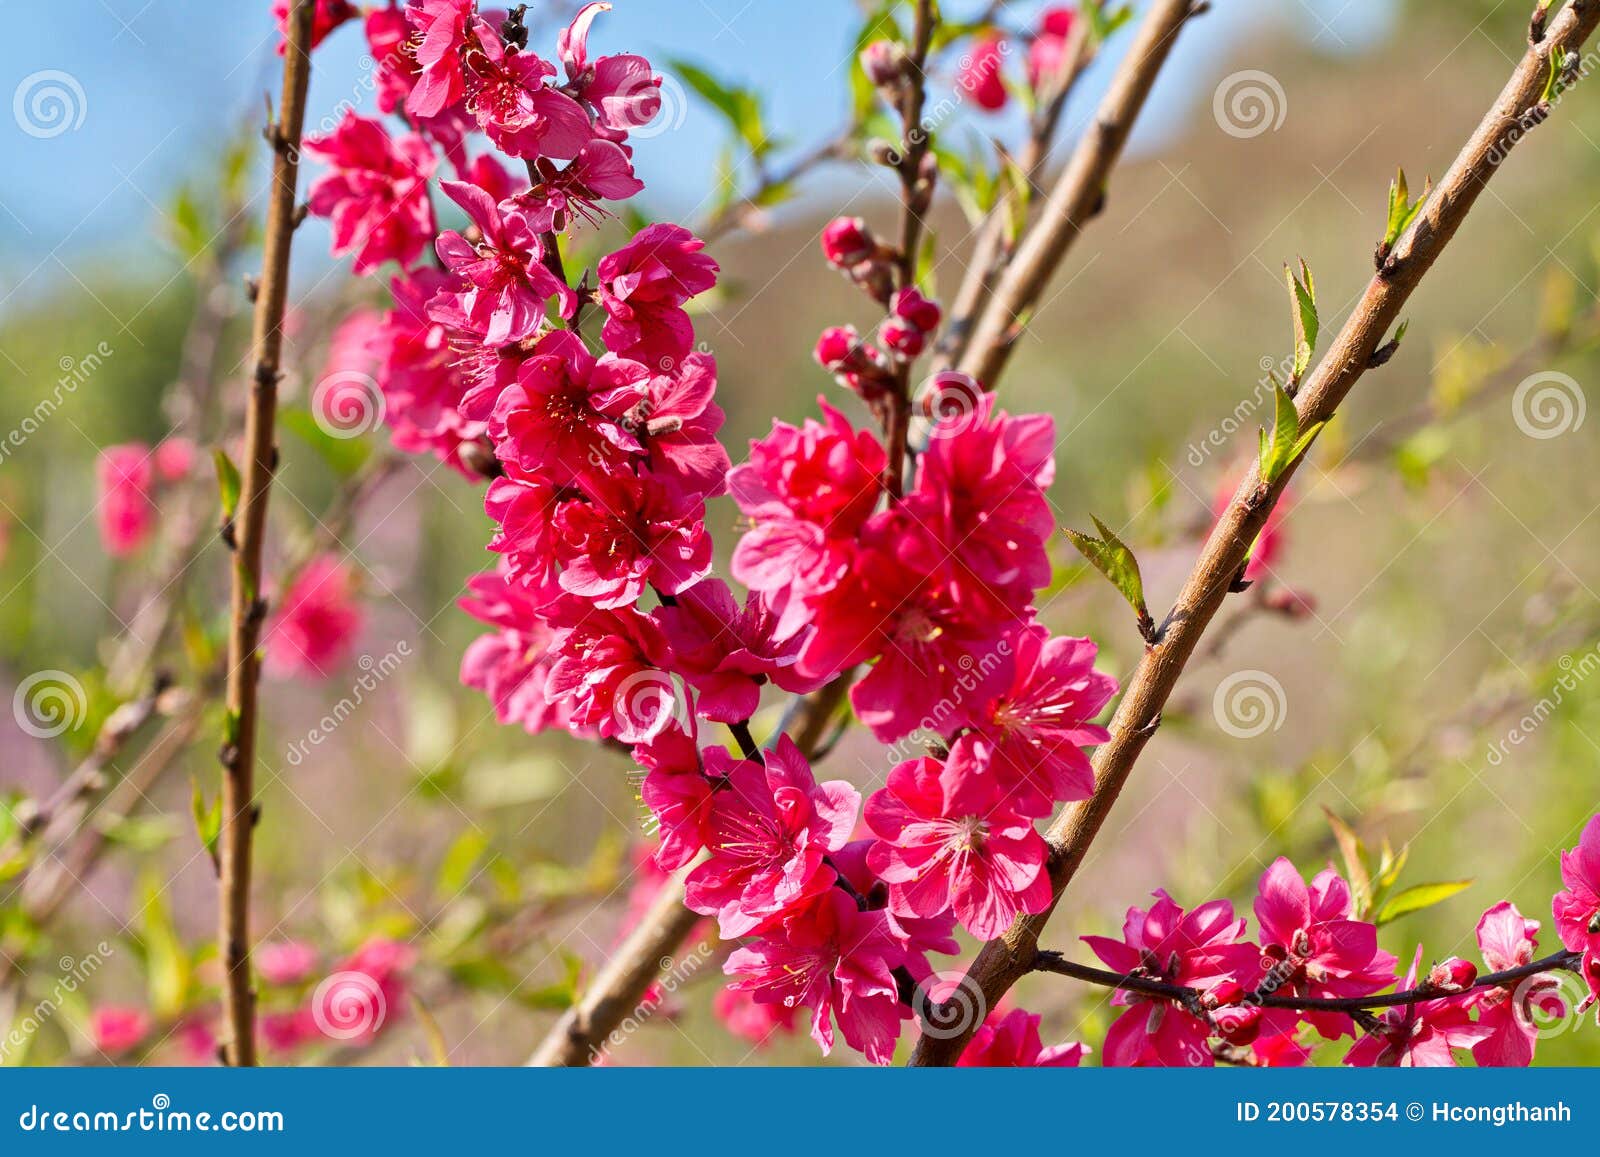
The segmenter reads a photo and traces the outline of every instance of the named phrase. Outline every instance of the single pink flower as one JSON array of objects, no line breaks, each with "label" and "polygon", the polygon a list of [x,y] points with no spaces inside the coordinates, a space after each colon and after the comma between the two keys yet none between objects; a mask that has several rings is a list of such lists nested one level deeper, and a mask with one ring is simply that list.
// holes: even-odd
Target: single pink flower
[{"label": "single pink flower", "polygon": [[611,8],[609,3],[595,2],[584,5],[558,37],[558,56],[565,68],[568,89],[593,110],[597,126],[620,137],[651,123],[661,108],[661,77],[654,75],[648,60],[631,54],[603,56],[591,61],[587,53],[587,39],[590,26],[598,14]]},{"label": "single pink flower", "polygon": [[150,1034],[153,1024],[151,1017],[144,1010],[128,1006],[107,1005],[94,1009],[90,1016],[89,1032],[95,1048],[109,1057],[121,1056],[140,1046]]},{"label": "single pink flower", "polygon": [[462,293],[443,293],[430,308],[430,315],[439,316],[437,306],[452,308],[490,345],[506,345],[535,335],[544,324],[546,301],[555,296],[561,317],[570,317],[576,306],[576,294],[543,264],[544,246],[515,200],[495,204],[489,193],[469,183],[444,181],[440,188],[466,211],[483,236],[477,243],[469,242],[462,234],[449,230],[440,236],[435,247],[445,266],[468,284]]},{"label": "single pink flower", "polygon": [[409,48],[411,26],[405,11],[393,0],[388,7],[374,7],[367,15],[364,28],[370,55],[373,61],[379,111],[393,113],[404,105],[421,71],[415,55]]},{"label": "single pink flower", "polygon": [[689,354],[693,343],[693,327],[682,304],[714,287],[719,268],[716,262],[701,252],[703,242],[681,226],[658,222],[641,230],[622,248],[602,258],[598,265],[597,297],[607,316],[601,335],[609,350],[645,363],[656,371],[670,371]]},{"label": "single pink flower", "polygon": [[[377,362],[373,371],[384,398],[384,418],[397,448],[409,453],[430,453],[466,473],[460,462],[461,444],[475,441],[486,432],[486,421],[469,419],[463,412],[465,390],[474,373],[471,359],[452,346],[450,329],[429,317],[430,298],[459,291],[463,284],[451,275],[427,265],[391,281],[394,305],[371,331],[368,348]],[[493,378],[493,359],[489,358],[489,375]]]},{"label": "single pink flower", "polygon": [[[1537,1024],[1565,1015],[1566,1006],[1559,993],[1559,982],[1551,974],[1539,974],[1510,987],[1480,989],[1473,995],[1479,1024],[1491,1030],[1491,1035],[1472,1046],[1473,1057],[1480,1067],[1527,1067],[1532,1061],[1539,1032]],[[1477,926],[1477,938],[1488,972],[1499,972],[1520,968],[1534,961],[1539,922],[1524,918],[1514,905],[1504,901],[1485,911]]]},{"label": "single pink flower", "polygon": [[435,117],[460,101],[467,94],[461,53],[469,41],[470,26],[475,22],[475,0],[421,0],[408,6],[406,14],[414,31],[408,50],[413,54],[419,69],[419,76],[405,102],[406,111],[414,117]]},{"label": "single pink flower", "polygon": [[[416,964],[417,951],[408,944],[377,935],[333,966],[327,979],[315,988],[308,1006],[296,1014],[303,1019],[309,1013],[312,1030],[322,1032],[338,1042],[354,1045],[370,1044],[384,1028],[404,1015],[408,988],[406,973]],[[295,1029],[290,1025],[290,1044]]]},{"label": "single pink flower", "polygon": [[798,599],[830,589],[844,576],[858,532],[879,503],[886,457],[882,446],[868,430],[855,431],[842,413],[818,399],[824,421],[807,420],[799,427],[775,421],[768,437],[751,442],[750,458],[728,472],[730,494],[753,525],[736,546],[732,561],[732,575],[753,590],[767,592],[789,590],[795,597],[783,629],[790,633],[807,617]]},{"label": "single pink flower", "polygon": [[1002,73],[1006,52],[1005,38],[996,33],[984,36],[974,44],[969,53],[963,57],[956,83],[961,92],[972,98],[979,108],[987,112],[994,112],[1004,108],[1009,98]]},{"label": "single pink flower", "polygon": [[555,68],[532,52],[505,45],[491,26],[479,19],[474,28],[475,45],[464,54],[468,107],[475,113],[479,127],[498,148],[512,157],[531,159],[546,157],[571,160],[594,135],[586,111],[576,100],[546,83],[555,74]]},{"label": "single pink flower", "polygon": [[889,887],[889,907],[898,916],[930,917],[951,909],[964,928],[982,941],[999,937],[1020,914],[1042,912],[1053,899],[1046,864],[1050,849],[1028,819],[1015,811],[1002,784],[985,764],[987,752],[982,742],[963,736],[944,763],[928,757],[899,764],[889,774],[887,787],[868,798],[865,819],[879,840],[869,855],[869,866]]},{"label": "single pink flower", "polygon": [[759,761],[735,758],[723,748],[704,749],[705,770],[718,784],[712,795],[706,833],[710,856],[687,877],[686,903],[692,910],[716,916],[723,938],[741,937],[759,929],[807,897],[832,889],[835,872],[825,864],[827,855],[846,844],[859,812],[860,794],[843,780],[816,784],[809,765],[787,735]]},{"label": "single pink flower", "polygon": [[1555,896],[1553,906],[1558,932],[1564,946],[1572,952],[1600,953],[1600,814],[1588,821],[1575,848],[1563,852],[1560,859],[1561,873],[1566,888]]},{"label": "single pink flower", "polygon": [[276,613],[265,634],[264,642],[268,667],[281,677],[300,676],[324,679],[349,658],[365,617],[356,598],[356,579],[350,569],[333,555],[324,554],[308,563],[280,598]]},{"label": "single pink flower", "polygon": [[990,744],[993,772],[1012,788],[1016,808],[1028,816],[1047,816],[1058,802],[1086,799],[1094,792],[1094,772],[1084,748],[1106,742],[1110,733],[1092,722],[1118,688],[1115,679],[1094,669],[1097,646],[1087,638],[1051,637],[1043,627],[1033,623],[1009,637],[998,662],[997,673],[971,701],[967,722]]},{"label": "single pink flower", "polygon": [[552,522],[555,556],[562,566],[557,579],[562,588],[604,609],[633,605],[649,587],[664,595],[678,595],[708,575],[712,564],[712,543],[704,523],[704,506],[697,496],[686,494],[650,475],[598,475],[585,479],[586,497],[560,502]]},{"label": "single pink flower", "polygon": [[765,931],[763,937],[732,953],[723,968],[728,975],[746,977],[731,985],[736,991],[749,992],[759,1004],[777,1004],[789,1009],[808,1008],[812,1014],[811,1035],[826,1056],[833,1048],[835,1019],[846,1042],[876,1064],[890,1064],[903,1019],[911,1014],[900,999],[894,973],[902,957],[882,911],[862,911],[842,889],[826,887],[805,905],[787,912],[781,922]]},{"label": "single pink flower", "polygon": [[298,983],[310,975],[317,962],[318,954],[314,946],[303,941],[270,941],[259,946],[254,953],[256,968],[263,980],[272,985],[290,985]]},{"label": "single pink flower", "polygon": [[328,218],[333,232],[332,252],[336,256],[354,253],[353,270],[358,276],[371,272],[389,260],[407,268],[417,261],[437,231],[427,185],[438,164],[431,146],[417,133],[406,133],[393,140],[381,122],[349,112],[329,134],[306,139],[306,152],[330,165],[333,170],[311,185],[308,203],[311,214]]},{"label": "single pink flower", "polygon": [[[1454,1049],[1472,1049],[1493,1035],[1493,1026],[1472,1023],[1471,1017],[1472,999],[1471,994],[1419,1001],[1382,1010],[1377,1016],[1378,1026],[1354,1045],[1344,1059],[1346,1065],[1361,1067],[1456,1067]],[[1422,951],[1420,944],[1412,964],[1401,985],[1404,991],[1416,986]]]},{"label": "single pink flower", "polygon": [[639,363],[609,354],[595,360],[577,334],[562,330],[549,333],[539,341],[532,356],[521,362],[514,382],[501,392],[489,422],[489,433],[501,461],[530,472],[541,471],[557,482],[570,483],[596,474],[628,471],[630,459],[644,455],[644,446],[621,419],[644,398],[649,371]]},{"label": "single pink flower", "polygon": [[973,587],[979,593],[1024,601],[1050,581],[1051,567],[1044,543],[1055,533],[1056,521],[1043,491],[1054,480],[1054,420],[1048,415],[1011,416],[995,409],[994,395],[983,394],[971,413],[936,422],[930,434],[927,452],[919,457],[911,506],[917,518],[951,560],[951,580],[964,596]]},{"label": "single pink flower", "polygon": [[[1162,890],[1149,910],[1129,908],[1121,941],[1095,935],[1081,938],[1109,969],[1205,991],[1225,981],[1247,986],[1257,975],[1260,949],[1243,940],[1247,921],[1235,918],[1232,903],[1220,900],[1206,903],[1186,913]],[[1173,1000],[1118,990],[1110,1003],[1129,1008],[1111,1027],[1105,1041],[1103,1063],[1108,1066],[1153,1066],[1210,1067],[1214,1062],[1208,1043],[1210,1027]]]},{"label": "single pink flower", "polygon": [[1044,1048],[1040,1034],[1041,1016],[1018,1008],[1001,1015],[992,1015],[975,1033],[957,1062],[957,1067],[1079,1067],[1088,1050],[1078,1042]]},{"label": "single pink flower", "polygon": [[[1351,891],[1346,881],[1330,868],[1316,875],[1309,888],[1289,859],[1279,858],[1262,875],[1254,910],[1259,924],[1265,973],[1258,987],[1275,993],[1320,999],[1368,996],[1394,984],[1397,958],[1378,948],[1376,925],[1354,919]],[[1328,1040],[1355,1033],[1351,1018],[1343,1013],[1309,1012],[1298,1014]],[[1284,1014],[1289,1023],[1282,1027],[1293,1028],[1294,1015]]]},{"label": "single pink flower", "polygon": [[564,596],[550,605],[547,618],[558,633],[546,691],[553,702],[568,703],[573,724],[633,745],[660,735],[673,721],[678,701],[671,677],[657,669],[650,656],[660,654],[664,645],[654,621],[631,607],[605,611],[572,596]]},{"label": "single pink flower", "polygon": [[124,557],[137,551],[152,535],[157,525],[157,511],[153,498],[155,467],[150,447],[141,443],[127,443],[102,449],[97,462],[98,499],[96,508],[101,542],[106,552],[113,557]]}]

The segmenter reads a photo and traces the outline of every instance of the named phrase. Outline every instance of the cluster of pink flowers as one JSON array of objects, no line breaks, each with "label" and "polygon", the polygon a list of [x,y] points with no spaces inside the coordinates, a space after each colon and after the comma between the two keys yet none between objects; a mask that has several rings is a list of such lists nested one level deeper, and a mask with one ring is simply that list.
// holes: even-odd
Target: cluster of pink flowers
[{"label": "cluster of pink flowers", "polygon": [[[1516,973],[1507,983],[1480,983],[1476,964],[1448,957],[1423,974],[1421,945],[1402,976],[1395,956],[1379,948],[1376,925],[1356,918],[1350,885],[1330,868],[1307,883],[1289,861],[1280,858],[1262,875],[1255,907],[1260,943],[1247,940],[1247,922],[1223,899],[1186,911],[1161,891],[1150,909],[1130,908],[1121,939],[1087,936],[1084,941],[1107,967],[1127,979],[1173,986],[1173,996],[1129,986],[1118,989],[1111,1003],[1125,1009],[1106,1034],[1104,1064],[1124,1066],[1209,1066],[1224,1047],[1233,1062],[1277,1067],[1305,1064],[1317,1042],[1357,1038],[1343,1059],[1350,1066],[1452,1067],[1468,1051],[1478,1066],[1526,1066],[1531,1062],[1542,1028],[1569,1013],[1556,972],[1533,971],[1540,925],[1504,901],[1486,910],[1476,929],[1485,974]],[[1578,847],[1561,857],[1565,888],[1553,901],[1558,933],[1591,989],[1576,1013],[1594,1001],[1600,982],[1600,815],[1589,820]],[[1369,1012],[1318,1007],[1316,1002],[1361,1001],[1393,988],[1414,998]],[[1307,1001],[1306,1009],[1282,1006]]]},{"label": "cluster of pink flowers", "polygon": [[[719,267],[691,232],[670,222],[648,225],[581,275],[566,268],[561,241],[639,191],[627,135],[656,115],[661,82],[638,55],[589,56],[588,33],[605,3],[586,4],[558,38],[553,64],[533,53],[517,16],[494,22],[470,0],[419,0],[369,13],[365,33],[380,70],[379,109],[404,115],[401,135],[353,114],[310,147],[330,168],[311,200],[361,274],[394,264],[391,308],[347,322],[340,364],[373,376],[397,445],[484,478],[497,567],[473,579],[461,607],[493,628],[463,656],[461,680],[486,693],[499,720],[536,732],[554,728],[631,748],[656,830],[647,886],[686,870],[687,904],[737,945],[724,966],[735,981],[714,1003],[733,1031],[755,1041],[803,1026],[826,1053],[839,1037],[876,1064],[889,1062],[915,1009],[942,996],[933,958],[957,953],[956,927],[985,940],[1051,903],[1047,846],[1035,822],[1095,786],[1086,750],[1108,738],[1094,721],[1116,691],[1089,639],[1055,636],[1036,619],[1035,598],[1050,580],[1055,428],[1047,415],[1008,415],[976,381],[943,374],[911,397],[912,367],[943,323],[940,306],[906,283],[899,256],[856,217],[835,219],[821,233],[822,256],[885,311],[870,340],[843,326],[822,334],[816,359],[883,423],[914,405],[927,425],[913,468],[900,472],[883,440],[819,398],[819,417],[775,424],[736,467],[721,444],[716,361],[696,344],[689,303],[715,286]],[[1260,998],[1360,999],[1397,984],[1397,961],[1355,915],[1350,887],[1330,869],[1308,883],[1283,860],[1262,878],[1256,943],[1225,900],[1186,912],[1167,896],[1129,914],[1122,939],[1088,938],[1108,967],[1190,996],[1119,990],[1121,1013],[1103,1048],[1106,1064],[1209,1064],[1222,1045],[1259,1064],[1301,1064],[1310,1052],[1303,1028],[1328,1041],[1365,1031],[1350,1063],[1438,1063],[1469,1047],[1482,1063],[1510,1063],[1531,1047],[1526,1006],[1550,987],[1474,988],[1461,961],[1431,972],[1429,997],[1373,1016],[1324,1011],[1299,1014]],[[782,733],[760,747],[749,728],[768,686],[797,695],[848,677],[854,714],[896,754],[883,785],[865,798],[846,781],[817,781],[807,754]],[[1043,1046],[1036,1015],[998,1009],[969,1046],[964,1064],[1073,1065],[1085,1049]],[[1556,910],[1564,942],[1596,959],[1600,828],[1590,825]],[[1489,969],[1532,958],[1534,926],[1505,904],[1489,911],[1479,934]],[[714,574],[706,503],[726,493],[745,516],[729,573],[745,594]],[[1062,64],[1074,14],[1052,8],[1029,41],[1029,77],[1037,89]],[[468,223],[439,233],[433,181]],[[868,47],[869,75],[894,84],[895,52]],[[284,643],[306,669],[323,667],[308,633]],[[711,730],[728,724],[737,752]]]},{"label": "cluster of pink flowers", "polygon": [[[1033,595],[1049,581],[1054,430],[1049,417],[1007,415],[968,380],[923,401],[939,419],[904,496],[890,500],[884,444],[829,405],[798,427],[779,421],[736,468],[720,443],[715,360],[697,346],[687,303],[714,287],[719,269],[690,231],[668,222],[646,226],[578,282],[563,266],[560,239],[638,191],[627,134],[656,115],[660,81],[640,56],[589,56],[588,32],[605,4],[587,4],[558,38],[554,66],[533,52],[518,21],[493,22],[469,0],[422,0],[369,14],[365,33],[381,74],[379,109],[406,114],[401,133],[353,113],[307,148],[330,168],[312,187],[311,211],[331,220],[334,246],[363,275],[393,264],[391,309],[354,315],[340,333],[337,372],[371,374],[397,445],[491,479],[485,498],[500,566],[474,579],[462,607],[494,628],[463,657],[462,680],[488,694],[498,718],[535,732],[554,727],[631,746],[644,775],[640,791],[660,830],[655,864],[668,871],[689,866],[688,903],[744,943],[726,964],[738,980],[717,1004],[740,1032],[790,1027],[802,1008],[824,1050],[836,1032],[874,1061],[888,1061],[934,953],[955,953],[954,926],[988,937],[1050,901],[1045,845],[1033,821],[1093,787],[1085,748],[1106,736],[1092,721],[1115,691],[1088,639],[1054,638],[1034,620]],[[862,667],[851,703],[881,742],[921,739],[942,754],[901,762],[867,803],[845,782],[817,782],[803,753],[786,737],[736,755],[704,730],[720,722],[746,737],[765,688],[806,693]],[[875,409],[940,327],[941,308],[912,287],[892,285],[891,252],[858,220],[830,224],[823,252],[886,309],[874,345],[849,338],[824,364]],[[336,656],[315,653],[313,640],[350,632],[310,630],[344,604],[312,596],[313,612],[285,615],[268,640],[303,670],[323,670]],[[747,588],[743,598],[715,575],[705,503],[729,490],[751,525],[734,549],[731,577]],[[1025,1025],[1007,1023],[991,1051],[1038,1060]],[[470,224],[439,233],[432,181]],[[313,596],[338,578],[321,572],[306,579]],[[495,152],[517,159],[527,178],[512,177]]]}]

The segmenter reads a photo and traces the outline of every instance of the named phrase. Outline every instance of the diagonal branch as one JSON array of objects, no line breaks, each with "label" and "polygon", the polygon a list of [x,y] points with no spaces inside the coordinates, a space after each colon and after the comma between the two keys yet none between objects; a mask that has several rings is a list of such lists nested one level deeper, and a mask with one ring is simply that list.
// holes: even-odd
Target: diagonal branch
[{"label": "diagonal branch", "polygon": [[253,828],[256,820],[254,794],[260,633],[267,606],[260,595],[268,497],[277,462],[275,423],[292,238],[297,224],[296,200],[299,158],[309,76],[314,0],[296,0],[289,23],[279,118],[266,132],[274,154],[272,184],[264,237],[262,277],[256,294],[252,350],[254,366],[246,418],[242,481],[235,518],[227,691],[228,733],[220,754],[223,767],[221,802],[219,948],[223,971],[224,1060],[235,1067],[255,1065],[255,994],[250,973],[249,903]]},{"label": "diagonal branch", "polygon": [[[1148,646],[1129,682],[1110,726],[1111,737],[1095,754],[1096,789],[1091,799],[1068,807],[1048,830],[1054,900],[1044,912],[1019,919],[1003,937],[984,946],[968,971],[963,988],[981,991],[986,1008],[993,1008],[1018,979],[1032,968],[1040,933],[1087,854],[1148,741],[1158,729],[1165,704],[1200,639],[1225,598],[1297,463],[1292,460],[1277,478],[1265,483],[1253,466],[1214,529],[1154,644]],[[1433,193],[1414,224],[1388,256],[1330,350],[1299,389],[1296,402],[1301,430],[1329,420],[1368,367],[1413,292],[1454,236],[1497,167],[1516,143],[1551,111],[1545,97],[1554,53],[1578,51],[1600,23],[1600,0],[1571,0],[1538,42],[1531,43],[1505,87]],[[911,1062],[915,1065],[953,1065],[978,1025],[972,1022],[965,1031],[940,1040],[924,1035]]]},{"label": "diagonal branch", "polygon": [[1157,0],[1150,10],[1097,111],[1093,124],[1081,139],[1055,185],[1038,222],[1023,241],[978,320],[957,368],[990,388],[1006,364],[1027,317],[1085,225],[1103,206],[1106,184],[1161,69],[1187,21],[1205,9],[1202,0]]}]

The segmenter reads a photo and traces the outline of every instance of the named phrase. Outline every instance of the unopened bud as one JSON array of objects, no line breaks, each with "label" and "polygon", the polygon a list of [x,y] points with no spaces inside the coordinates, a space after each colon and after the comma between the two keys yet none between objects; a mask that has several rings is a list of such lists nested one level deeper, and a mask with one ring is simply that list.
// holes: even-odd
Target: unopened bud
[{"label": "unopened bud", "polygon": [[1478,973],[1476,966],[1465,960],[1457,957],[1453,957],[1434,965],[1427,979],[1429,986],[1447,992],[1459,992],[1471,987],[1476,980]]},{"label": "unopened bud", "polygon": [[1227,1043],[1238,1046],[1245,1046],[1254,1042],[1260,1034],[1263,1010],[1259,1005],[1243,1005],[1236,1004],[1218,1009],[1213,1015],[1212,1019],[1218,1034]]},{"label": "unopened bud", "polygon": [[846,269],[871,256],[877,250],[877,243],[864,220],[858,217],[838,217],[829,222],[822,231],[821,244],[825,259],[835,268]]},{"label": "unopened bud", "polygon": [[904,77],[908,58],[903,46],[896,42],[884,39],[871,42],[861,51],[859,59],[865,74],[872,84],[879,87],[893,87]]}]

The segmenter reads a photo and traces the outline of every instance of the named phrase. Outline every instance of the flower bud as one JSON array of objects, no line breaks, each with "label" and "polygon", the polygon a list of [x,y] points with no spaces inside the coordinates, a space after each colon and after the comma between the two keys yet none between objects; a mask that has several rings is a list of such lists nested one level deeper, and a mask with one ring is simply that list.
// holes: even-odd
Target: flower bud
[{"label": "flower bud", "polygon": [[829,222],[822,231],[821,242],[823,253],[828,263],[836,268],[847,269],[873,254],[877,247],[877,243],[864,220],[858,217],[838,217]]},{"label": "flower bud", "polygon": [[943,314],[938,304],[926,298],[913,286],[896,292],[891,301],[891,310],[896,317],[925,334],[937,328]]},{"label": "flower bud", "polygon": [[825,328],[817,341],[814,352],[817,361],[827,369],[836,370],[850,361],[860,348],[860,338],[856,330],[851,326]]},{"label": "flower bud", "polygon": [[888,318],[879,328],[879,337],[883,344],[892,354],[907,360],[917,357],[923,350],[925,343],[925,336],[922,330],[898,318]]},{"label": "flower bud", "polygon": [[1446,992],[1459,992],[1471,987],[1476,980],[1478,971],[1475,965],[1459,957],[1452,957],[1434,965],[1427,978],[1429,986]]},{"label": "flower bud", "polygon": [[1246,1005],[1234,1004],[1218,1009],[1213,1015],[1212,1019],[1218,1035],[1230,1045],[1245,1046],[1254,1042],[1260,1034],[1264,1010],[1258,1005]]},{"label": "flower bud", "polygon": [[904,76],[908,60],[905,50],[899,43],[884,38],[870,43],[861,51],[859,59],[865,74],[874,86],[887,87],[896,85]]}]

